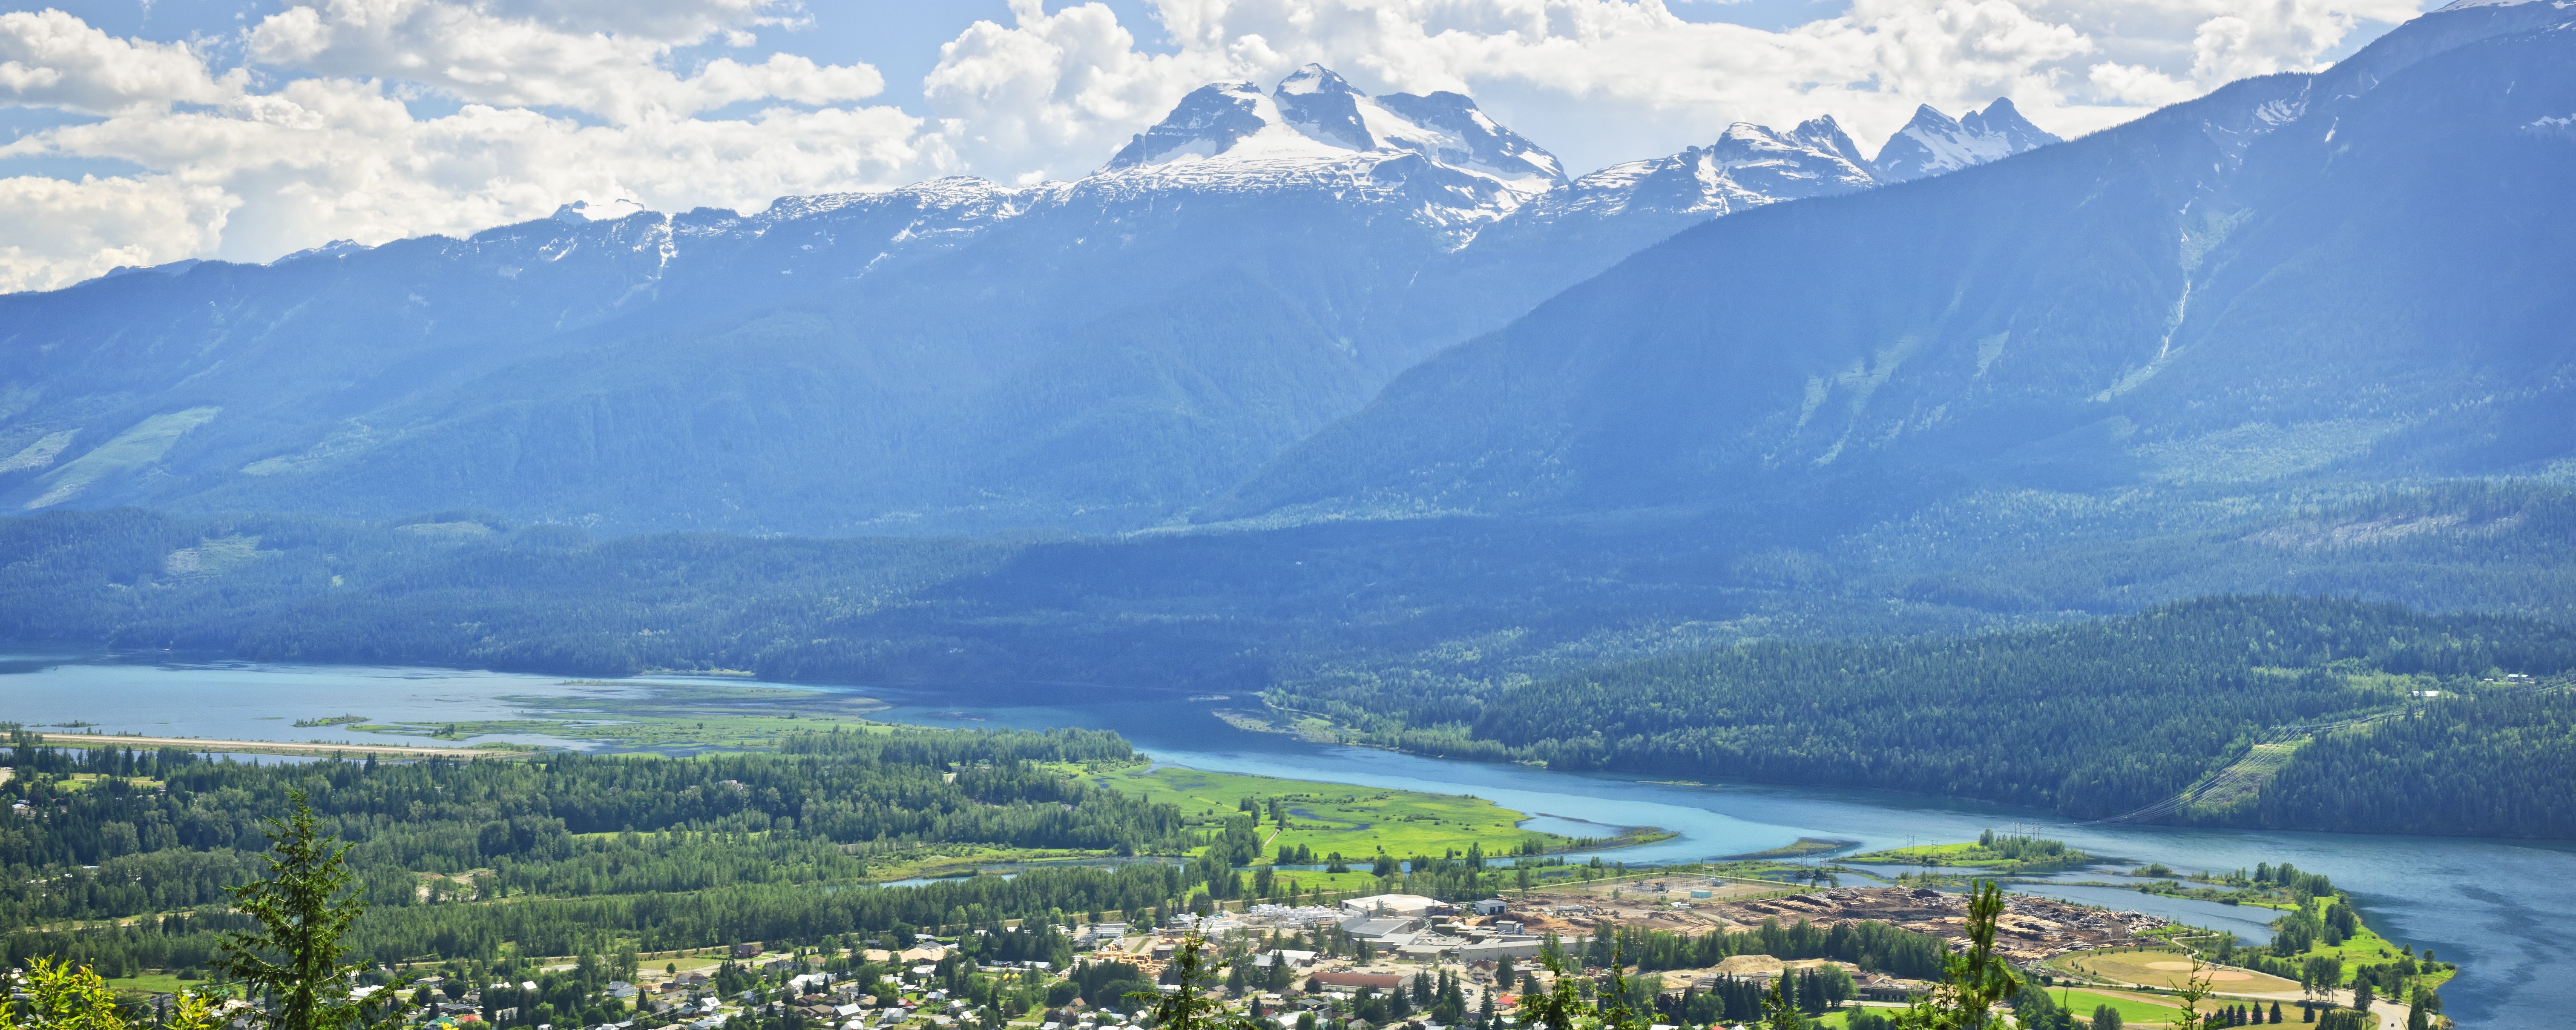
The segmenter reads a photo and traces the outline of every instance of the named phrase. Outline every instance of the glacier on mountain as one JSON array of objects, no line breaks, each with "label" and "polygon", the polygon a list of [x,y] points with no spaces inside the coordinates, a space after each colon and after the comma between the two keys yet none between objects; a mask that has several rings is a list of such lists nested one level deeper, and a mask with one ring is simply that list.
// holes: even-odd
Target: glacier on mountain
[{"label": "glacier on mountain", "polygon": [[1704,213],[1712,217],[1761,204],[1868,188],[1875,181],[1854,145],[1829,115],[1803,123],[1787,133],[1744,122],[1733,123],[1713,144],[1661,158],[1618,164],[1581,177],[1532,208],[1531,218],[1559,218],[1579,213],[1607,216],[1647,207],[1675,213]]},{"label": "glacier on mountain", "polygon": [[1191,162],[1253,167],[1271,161],[1368,162],[1415,154],[1451,169],[1492,179],[1516,196],[1541,192],[1566,180],[1556,157],[1486,116],[1467,96],[1448,92],[1370,97],[1330,70],[1311,63],[1292,74],[1266,95],[1252,82],[1209,84],[1187,95],[1166,119],[1135,137],[1104,166],[1102,172]]}]

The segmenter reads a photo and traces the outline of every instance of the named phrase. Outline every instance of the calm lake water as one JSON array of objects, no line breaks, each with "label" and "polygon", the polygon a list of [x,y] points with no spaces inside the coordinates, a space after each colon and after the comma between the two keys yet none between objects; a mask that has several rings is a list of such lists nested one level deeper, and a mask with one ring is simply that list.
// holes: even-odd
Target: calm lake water
[{"label": "calm lake water", "polygon": [[[236,661],[112,661],[93,656],[0,651],[0,720],[65,731],[294,742],[454,745],[424,736],[354,732],[339,726],[295,727],[293,722],[360,714],[378,722],[436,722],[510,718],[524,707],[503,699],[512,696],[632,696],[641,692],[633,688],[564,685],[564,677],[408,667],[287,665]],[[540,735],[491,735],[473,740],[588,748],[590,744]]]},{"label": "calm lake water", "polygon": [[[2229,869],[2285,861],[2332,876],[2396,939],[2471,967],[2446,993],[2447,1013],[2468,1026],[2556,1026],[2564,1011],[2546,982],[2569,963],[2576,926],[2576,847],[2558,843],[2164,828],[2076,823],[2035,811],[1890,793],[1732,784],[1689,786],[1626,777],[1430,759],[1370,749],[1321,745],[1236,729],[1210,715],[1214,709],[1252,706],[1250,699],[1199,699],[1177,692],[1043,686],[931,690],[803,686],[796,689],[866,694],[896,706],[877,717],[928,725],[1038,728],[1068,726],[1117,730],[1161,762],[1194,768],[1479,796],[1546,820],[1533,826],[1587,835],[1607,826],[1657,826],[1677,836],[1614,854],[1632,863],[1685,861],[1762,851],[1805,837],[1856,841],[1870,849],[1973,838],[1981,829],[2020,830],[2062,839],[2093,854],[2184,869]],[[224,663],[150,664],[21,655],[0,657],[0,719],[31,723],[92,722],[109,731],[283,740],[365,740],[372,735],[290,727],[291,719],[354,713],[382,719],[502,718],[518,708],[503,697],[570,694],[559,678],[449,670]],[[2248,940],[2269,939],[2256,914],[2232,907],[2070,884],[2030,890],[2232,930]]]}]

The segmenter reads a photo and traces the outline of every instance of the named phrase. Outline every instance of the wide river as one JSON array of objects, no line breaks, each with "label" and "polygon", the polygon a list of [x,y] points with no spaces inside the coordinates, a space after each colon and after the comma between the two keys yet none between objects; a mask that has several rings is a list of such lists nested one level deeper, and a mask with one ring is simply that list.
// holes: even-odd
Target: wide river
[{"label": "wide river", "polygon": [[[2565,843],[2165,828],[2071,822],[2042,812],[1894,793],[1738,784],[1683,786],[1615,776],[1441,760],[1237,730],[1209,713],[1246,703],[1166,692],[1054,687],[933,690],[808,686],[799,689],[860,693],[895,705],[878,717],[930,725],[1105,728],[1118,731],[1160,762],[1193,768],[1478,796],[1537,817],[1549,828],[1585,832],[1581,826],[1656,826],[1676,836],[1614,854],[1631,863],[1671,862],[1756,852],[1808,837],[1858,841],[1867,849],[1972,838],[1983,828],[2020,829],[2062,839],[2092,854],[2188,869],[2230,869],[2284,861],[2332,876],[2394,938],[2469,967],[2445,993],[2448,1014],[2471,1026],[2536,1027],[2563,1022],[2565,997],[2546,985],[2552,969],[2567,972],[2576,930],[2576,847]],[[343,730],[291,728],[291,720],[349,713],[384,719],[465,719],[507,716],[515,696],[567,694],[557,678],[438,669],[112,662],[28,654],[0,657],[0,719],[42,726],[85,721],[106,732],[277,740],[387,740]],[[2071,886],[2047,892],[2233,930],[2251,941],[2269,933],[2237,908]]]}]

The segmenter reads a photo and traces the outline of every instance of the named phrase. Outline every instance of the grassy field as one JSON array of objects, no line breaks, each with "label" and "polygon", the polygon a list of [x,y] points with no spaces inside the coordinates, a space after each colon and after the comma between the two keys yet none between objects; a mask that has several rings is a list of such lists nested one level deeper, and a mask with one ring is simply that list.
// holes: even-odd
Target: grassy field
[{"label": "grassy field", "polygon": [[2286,767],[2297,750],[2308,741],[2304,738],[2291,742],[2254,745],[2246,755],[2215,775],[2212,788],[2195,800],[2192,805],[2196,811],[2220,811],[2253,797]]},{"label": "grassy field", "polygon": [[1888,849],[1849,857],[1847,861],[1859,863],[1888,864],[1984,865],[2005,861],[1973,842],[1959,842]]},{"label": "grassy field", "polygon": [[[2342,960],[2348,983],[2357,966],[2383,964],[2397,960],[2401,954],[2399,947],[2363,924],[2357,933],[2335,946],[2315,944],[2297,960],[2302,961],[2309,955],[2332,955]],[[2451,970],[2410,977],[2409,983],[2437,988],[2455,975]],[[2332,902],[2328,897],[2312,900],[2313,909],[2320,913]]]},{"label": "grassy field", "polygon": [[1019,849],[966,845],[936,845],[869,858],[869,874],[879,882],[919,878],[937,878],[967,875],[1004,862],[1013,867],[1032,865],[1075,864],[1087,859],[1099,859],[1112,853],[1105,851],[1085,851],[1066,849]]},{"label": "grassy field", "polygon": [[1853,847],[1858,842],[1835,839],[1826,839],[1801,836],[1791,844],[1780,847],[1732,857],[1741,860],[1800,858],[1831,853]]},{"label": "grassy field", "polygon": [[2107,1004],[2119,1011],[2124,1026],[2143,1024],[2169,1025],[2179,1020],[2183,1010],[2178,1006],[2141,1000],[2141,996],[2112,994],[2078,989],[2051,990],[2051,995],[2059,1000],[2062,1006],[2079,1017],[2089,1019],[2098,1007]]},{"label": "grassy field", "polygon": [[1877,1006],[1853,1006],[1825,1013],[1817,1018],[1816,1024],[1826,1030],[1840,1030],[1847,1026],[1852,1015],[1859,1012],[1868,1011],[1892,1019],[1903,1010],[1898,1008]]},{"label": "grassy field", "polygon": [[1264,824],[1264,853],[1274,855],[1280,846],[1307,846],[1319,860],[1336,851],[1358,867],[1351,874],[1287,873],[1307,885],[1330,883],[1332,889],[1360,889],[1371,884],[1366,865],[1380,850],[1400,858],[1421,854],[1437,856],[1477,844],[1497,858],[1517,853],[1524,841],[1535,840],[1547,848],[1572,843],[1567,838],[1517,829],[1527,815],[1472,797],[1377,789],[1166,767],[1152,770],[1140,766],[1123,769],[1087,770],[1079,774],[1098,786],[1177,805],[1190,817],[1220,818],[1236,813],[1241,798],[1283,799],[1290,825]]},{"label": "grassy field", "polygon": [[[2189,956],[2179,951],[2141,950],[2077,953],[2052,961],[2051,965],[2117,981],[2163,987],[2179,987],[2190,977]],[[2214,989],[2229,992],[2296,992],[2300,987],[2294,982],[2254,971],[2209,965],[2204,970]]]},{"label": "grassy field", "polygon": [[173,973],[147,973],[140,975],[106,980],[110,987],[121,992],[152,993],[173,993],[184,987],[203,987],[205,980],[180,981]]},{"label": "grassy field", "polygon": [[[525,708],[513,719],[428,722],[363,723],[347,726],[352,730],[460,741],[495,735],[530,734],[604,743],[612,750],[747,749],[766,747],[783,733],[883,728],[863,718],[886,707],[881,701],[853,695],[723,684],[568,681],[561,685],[575,692],[559,696],[527,696],[504,698]],[[646,691],[641,697],[630,694],[639,687]]]},{"label": "grassy field", "polygon": [[1905,865],[1970,868],[1996,872],[2032,872],[2081,865],[2089,861],[2089,857],[2078,851],[2067,851],[2060,855],[2030,860],[2016,859],[1975,842],[1959,842],[1896,848],[1848,857],[1841,860],[1858,864]]}]

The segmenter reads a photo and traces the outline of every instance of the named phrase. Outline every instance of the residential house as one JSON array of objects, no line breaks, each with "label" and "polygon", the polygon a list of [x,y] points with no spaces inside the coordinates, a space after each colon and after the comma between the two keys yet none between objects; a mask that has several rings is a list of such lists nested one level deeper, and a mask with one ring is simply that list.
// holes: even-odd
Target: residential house
[{"label": "residential house", "polygon": [[1287,949],[1275,949],[1254,956],[1254,966],[1265,969],[1279,963],[1293,969],[1309,968],[1320,958],[1318,952]]},{"label": "residential house", "polygon": [[1352,971],[1326,971],[1313,974],[1308,981],[1310,990],[1319,990],[1325,988],[1343,988],[1354,989],[1365,988],[1394,989],[1404,985],[1404,978],[1398,975],[1361,973]]}]

